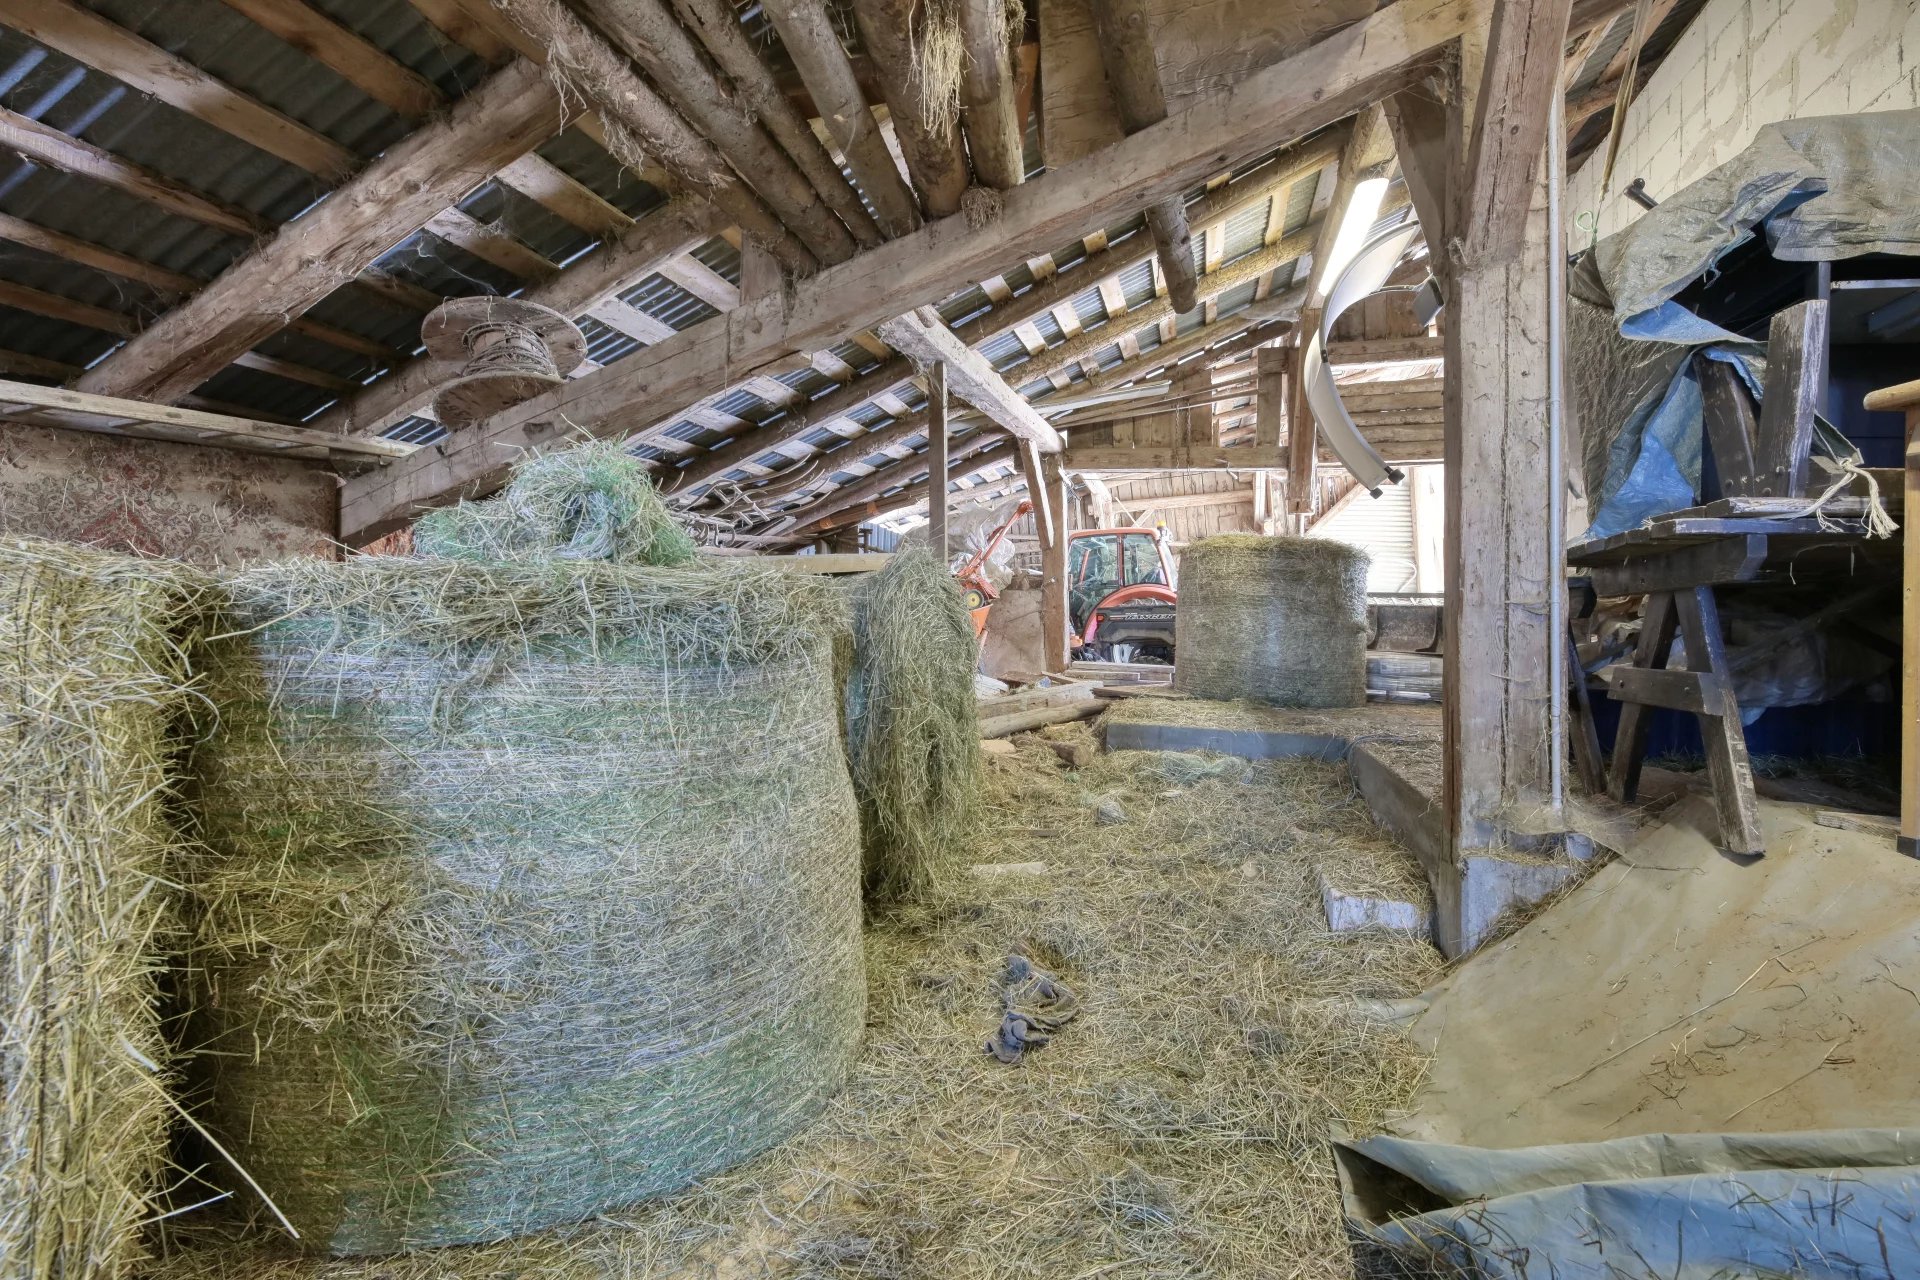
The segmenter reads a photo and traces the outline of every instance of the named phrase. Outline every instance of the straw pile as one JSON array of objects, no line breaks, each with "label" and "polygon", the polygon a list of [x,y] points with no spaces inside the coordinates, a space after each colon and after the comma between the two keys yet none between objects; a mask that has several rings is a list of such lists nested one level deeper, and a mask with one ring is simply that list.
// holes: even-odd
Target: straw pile
[{"label": "straw pile", "polygon": [[[738,1161],[795,1130],[844,1081],[860,1039],[863,1006],[856,808],[843,759],[834,660],[841,602],[821,581],[769,568],[554,562],[530,549],[505,561],[381,558],[252,569],[228,580],[227,635],[207,647],[208,692],[220,715],[197,758],[207,850],[189,868],[198,911],[196,1025],[207,1122],[310,1246],[351,1254],[502,1237],[632,1203]],[[529,548],[542,502],[590,513],[592,497],[555,482],[543,498],[517,489],[498,507],[465,507],[422,539],[435,546]],[[661,546],[650,492],[634,515],[578,522],[596,546]],[[547,460],[536,478],[564,480],[565,461]]]},{"label": "straw pile", "polygon": [[946,568],[929,549],[899,553],[883,570],[856,580],[852,589],[854,649],[846,690],[849,763],[860,804],[868,901],[887,904],[925,895],[939,876],[952,870],[976,832],[980,765],[979,729],[974,681],[978,645],[959,589]]},{"label": "straw pile", "polygon": [[[1221,1280],[1349,1280],[1353,1273],[1326,1135],[1336,1119],[1364,1135],[1408,1103],[1426,1068],[1422,1054],[1386,1020],[1390,1002],[1417,992],[1441,973],[1441,958],[1424,940],[1382,930],[1335,936],[1326,929],[1316,876],[1336,858],[1406,855],[1374,827],[1339,766],[1122,751],[1071,771],[1037,738],[985,766],[985,812],[975,858],[993,869],[967,873],[933,902],[881,916],[869,928],[870,1041],[853,1080],[815,1125],[759,1158],[684,1193],[580,1227],[494,1245],[399,1258],[323,1264],[235,1244],[182,1252],[154,1280],[479,1280],[556,1275],[571,1280],[686,1280],[775,1275],[812,1278],[1208,1276]],[[1082,1010],[1049,1044],[1006,1067],[982,1048],[1002,1019],[1001,978],[1015,946],[1074,988]],[[1128,820],[1102,823],[1094,805],[1114,797]],[[1092,732],[1078,725],[1050,730],[1091,746]]]},{"label": "straw pile", "polygon": [[1369,557],[1356,547],[1325,539],[1224,534],[1195,543],[1180,556],[1180,601],[1176,616],[1176,689],[1199,697],[1223,701],[1246,699],[1282,706],[1323,707],[1362,705],[1366,697],[1365,584]]},{"label": "straw pile", "polygon": [[6,946],[0,977],[0,1085],[5,1091],[4,1127],[0,1129],[0,1275],[11,1279],[115,1277],[144,1257],[139,1234],[166,1167],[168,1057],[163,1046],[156,974],[177,923],[166,867],[176,838],[169,824],[169,724],[185,699],[187,675],[175,631],[190,618],[199,583],[184,569],[48,543],[13,540],[0,553],[0,776],[6,779],[0,814],[7,852],[0,887]]}]

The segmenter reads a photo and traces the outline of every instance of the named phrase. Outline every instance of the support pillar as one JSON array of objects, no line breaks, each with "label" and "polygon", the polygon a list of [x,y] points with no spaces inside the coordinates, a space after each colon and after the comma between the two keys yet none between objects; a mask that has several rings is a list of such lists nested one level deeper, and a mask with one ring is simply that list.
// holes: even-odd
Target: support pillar
[{"label": "support pillar", "polygon": [[928,488],[929,544],[941,564],[951,564],[951,550],[949,536],[949,455],[948,402],[946,391],[946,366],[944,362],[936,362],[926,367],[926,390],[929,401],[927,424],[929,441],[927,454],[929,461]]}]

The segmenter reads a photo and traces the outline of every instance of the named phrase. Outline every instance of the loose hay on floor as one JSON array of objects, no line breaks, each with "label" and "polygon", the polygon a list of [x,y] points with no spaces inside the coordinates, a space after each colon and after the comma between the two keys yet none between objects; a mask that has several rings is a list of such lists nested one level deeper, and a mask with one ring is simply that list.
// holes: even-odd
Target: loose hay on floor
[{"label": "loose hay on floor", "polygon": [[10,1280],[111,1280],[145,1256],[138,1231],[162,1189],[172,1068],[162,1032],[158,973],[180,922],[167,862],[175,850],[170,724],[190,696],[179,631],[190,622],[202,582],[182,567],[16,538],[0,546],[0,819],[5,851],[0,867],[0,919],[6,944],[0,967],[0,1275]]},{"label": "loose hay on floor", "polygon": [[[370,1261],[317,1262],[245,1245],[180,1251],[157,1280],[474,1280],[541,1275],[566,1280],[770,1276],[907,1278],[1149,1276],[1346,1278],[1351,1272],[1326,1130],[1335,1119],[1365,1133],[1408,1101],[1425,1061],[1379,1018],[1378,1004],[1416,993],[1440,972],[1438,953],[1401,933],[1328,934],[1318,902],[1314,858],[1348,840],[1380,841],[1338,766],[1115,754],[1070,772],[1038,741],[988,765],[979,863],[1045,863],[1046,873],[969,878],[935,901],[869,926],[869,1039],[850,1085],[817,1123],[762,1157],[667,1200],[605,1215],[597,1224],[512,1242]],[[983,1043],[1001,1019],[1000,978],[1016,945],[1070,985],[1081,1000],[1079,1016],[1015,1067],[988,1058]],[[1121,796],[1128,820],[1102,826],[1092,805],[1103,795]]]}]

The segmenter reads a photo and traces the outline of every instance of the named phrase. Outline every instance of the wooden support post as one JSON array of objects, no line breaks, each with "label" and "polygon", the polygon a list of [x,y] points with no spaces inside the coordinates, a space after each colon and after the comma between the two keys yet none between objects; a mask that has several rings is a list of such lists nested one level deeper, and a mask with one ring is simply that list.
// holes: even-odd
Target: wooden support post
[{"label": "wooden support post", "polygon": [[1910,528],[1920,510],[1920,380],[1873,392],[1864,403],[1869,411],[1906,413],[1907,442],[1905,456],[1904,495],[1907,528],[1903,530],[1902,695],[1899,851],[1920,858],[1920,538]]},{"label": "wooden support post", "polygon": [[946,391],[946,365],[935,361],[926,368],[926,390],[929,401],[928,422],[928,450],[929,466],[928,489],[929,544],[942,565],[949,563],[951,553],[949,539],[948,454],[949,447],[948,402]]},{"label": "wooden support post", "polygon": [[1560,481],[1551,472],[1547,435],[1549,384],[1549,294],[1544,166],[1536,165],[1532,206],[1524,218],[1518,255],[1498,265],[1453,270],[1449,284],[1444,398],[1447,572],[1445,725],[1446,805],[1455,850],[1497,845],[1503,812],[1535,812],[1550,804],[1550,704],[1554,687],[1549,629],[1564,625],[1550,607],[1548,548],[1552,545],[1547,487]]},{"label": "wooden support post", "polygon": [[1069,613],[1069,488],[1064,475],[1060,455],[1042,456],[1040,469],[1046,494],[1050,525],[1043,547],[1043,607],[1045,611],[1043,636],[1046,647],[1046,670],[1051,673],[1065,672],[1071,658],[1072,629]]},{"label": "wooden support post", "polygon": [[1289,390],[1288,361],[1286,349],[1278,347],[1261,347],[1255,353],[1257,379],[1256,446],[1271,458],[1270,466],[1277,466],[1281,460],[1280,445],[1286,434],[1287,407]]},{"label": "wooden support post", "polygon": [[1320,323],[1318,312],[1308,312],[1301,317],[1295,343],[1290,350],[1291,394],[1289,434],[1286,513],[1291,516],[1304,518],[1311,515],[1314,504],[1315,475],[1317,463],[1317,427],[1307,400],[1307,377],[1302,363],[1306,352],[1306,345],[1302,338]]},{"label": "wooden support post", "polygon": [[1806,493],[1814,417],[1826,388],[1828,351],[1828,302],[1818,300],[1799,303],[1775,315],[1770,325],[1767,368],[1755,445],[1755,491],[1761,496],[1800,497]]},{"label": "wooden support post", "polygon": [[1722,497],[1755,494],[1755,417],[1751,398],[1739,374],[1727,362],[1702,355],[1694,356],[1702,390],[1705,433],[1713,455]]}]

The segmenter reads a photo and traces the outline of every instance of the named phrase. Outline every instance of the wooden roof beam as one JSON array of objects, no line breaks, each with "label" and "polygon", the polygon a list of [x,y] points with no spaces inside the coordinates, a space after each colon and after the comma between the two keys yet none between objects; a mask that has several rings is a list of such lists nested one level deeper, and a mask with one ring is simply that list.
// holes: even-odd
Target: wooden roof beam
[{"label": "wooden roof beam", "polygon": [[574,0],[576,6],[600,28],[612,46],[632,60],[665,94],[679,112],[759,194],[762,200],[822,263],[844,262],[855,250],[854,240],[794,163],[760,128],[737,95],[716,92],[714,77],[697,45],[671,14],[664,0]]},{"label": "wooden roof beam", "polygon": [[496,0],[496,7],[551,59],[578,96],[598,110],[615,157],[633,163],[643,154],[663,165],[687,194],[702,195],[728,219],[796,272],[810,272],[818,263],[813,251],[767,208],[715,150],[630,65],[576,15],[553,0]]},{"label": "wooden roof beam", "polygon": [[1044,453],[1056,453],[1063,447],[1060,435],[1000,375],[980,353],[965,345],[930,307],[879,324],[878,331],[884,341],[922,366],[940,363],[946,365],[948,389],[1010,434],[1033,443]]},{"label": "wooden roof beam", "polygon": [[[1097,0],[1092,5],[1095,31],[1107,82],[1125,132],[1132,134],[1166,119],[1167,110],[1147,21],[1145,0]],[[1192,238],[1182,199],[1176,194],[1147,207],[1146,222],[1158,248],[1158,255],[1175,311],[1183,315],[1199,306]]]},{"label": "wooden roof beam", "polygon": [[880,226],[889,237],[903,237],[921,226],[920,209],[892,157],[822,0],[764,0],[763,7],[819,110],[824,127],[876,211]]},{"label": "wooden roof beam", "polygon": [[371,265],[382,253],[450,205],[482,174],[525,152],[564,123],[563,105],[541,71],[518,61],[490,78],[443,118],[402,140],[356,177],[223,272],[218,279],[85,374],[77,385],[83,391],[172,401],[192,391],[228,363]]},{"label": "wooden roof beam", "polygon": [[1312,250],[1312,280],[1309,307],[1319,308],[1333,282],[1327,269],[1329,257],[1346,221],[1356,189],[1361,182],[1385,177],[1394,157],[1394,146],[1383,107],[1376,104],[1366,108],[1355,117],[1353,129],[1339,164],[1333,194]]},{"label": "wooden roof beam", "polygon": [[941,218],[959,212],[961,198],[969,184],[969,169],[957,113],[944,103],[930,102],[914,36],[917,30],[924,39],[929,9],[917,0],[852,0],[852,7],[864,46],[870,54],[912,183],[929,218]]},{"label": "wooden roof beam", "polygon": [[728,0],[672,0],[674,10],[740,92],[744,105],[792,159],[816,191],[864,248],[879,244],[883,238],[879,226],[808,123],[780,87],[771,70],[746,37],[738,13]]},{"label": "wooden roof beam", "polygon": [[1020,184],[1025,176],[1024,135],[1016,99],[1016,82],[1003,0],[959,0],[958,7],[965,53],[962,90],[965,130],[974,173],[985,186],[1004,190]]},{"label": "wooden roof beam", "polygon": [[1003,266],[1007,245],[1057,244],[1118,220],[1142,204],[1178,194],[1288,141],[1323,128],[1418,80],[1467,27],[1474,14],[1458,0],[1396,0],[1366,18],[1236,83],[1197,96],[1180,115],[1003,194],[1000,216],[981,229],[953,219],[881,246],[728,315],[690,328],[641,359],[620,361],[513,408],[441,447],[430,465],[411,458],[344,488],[342,528],[351,540],[375,536],[412,518],[422,504],[489,489],[498,484],[515,449],[553,439],[561,416],[592,431],[625,419],[639,402],[663,418],[709,397],[747,373],[820,349],[905,307],[930,304]]}]

